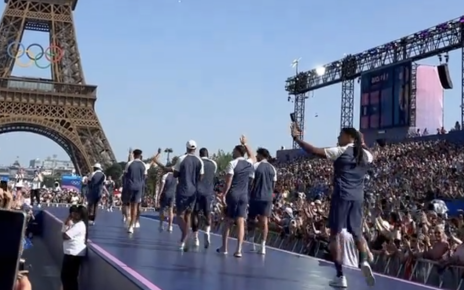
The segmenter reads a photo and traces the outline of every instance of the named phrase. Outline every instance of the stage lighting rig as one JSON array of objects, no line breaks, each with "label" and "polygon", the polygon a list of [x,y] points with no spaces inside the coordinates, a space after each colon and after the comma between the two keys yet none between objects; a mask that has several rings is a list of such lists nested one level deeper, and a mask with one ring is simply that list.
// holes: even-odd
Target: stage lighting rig
[{"label": "stage lighting rig", "polygon": [[[356,70],[349,78],[356,78],[367,72],[405,61],[415,61],[430,57],[438,54],[447,52],[463,47],[461,37],[464,24],[464,16],[416,33],[388,43],[351,56],[357,65]],[[318,89],[338,83],[343,80],[342,71],[342,63],[345,58],[325,65],[325,73],[320,76],[317,72],[319,68],[300,73],[305,74],[307,81],[302,92],[300,93]],[[287,86],[295,81],[295,75],[287,79]],[[293,92],[287,90],[290,94]]]},{"label": "stage lighting rig", "polygon": [[[379,46],[372,48],[360,53],[346,56],[339,60],[327,64],[322,67],[299,73],[297,76],[293,76],[287,79],[285,89],[291,95],[295,95],[302,94],[335,84],[344,82],[345,88],[353,88],[353,93],[345,94],[344,98],[342,92],[342,110],[347,109],[349,112],[341,119],[353,118],[352,112],[345,103],[350,102],[350,107],[354,102],[354,80],[365,73],[403,62],[416,61],[440,54],[444,54],[450,51],[464,47],[464,16],[452,20],[401,38]],[[464,123],[464,107],[463,105],[462,120]],[[462,96],[462,102],[464,106],[464,90]],[[464,63],[464,49],[463,51],[463,65]],[[464,68],[463,70],[463,80],[464,78]]]}]

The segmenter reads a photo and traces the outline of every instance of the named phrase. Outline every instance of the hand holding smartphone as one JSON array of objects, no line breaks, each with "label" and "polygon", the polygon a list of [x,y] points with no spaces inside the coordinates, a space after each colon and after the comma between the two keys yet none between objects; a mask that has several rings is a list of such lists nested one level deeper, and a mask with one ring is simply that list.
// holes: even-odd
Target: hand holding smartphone
[{"label": "hand holding smartphone", "polygon": [[4,290],[14,289],[15,283],[17,278],[23,244],[25,230],[25,226],[27,218],[24,212],[0,209],[0,228],[4,232],[9,234],[2,236],[2,247],[0,247],[0,271],[3,275],[0,275],[0,289],[6,289]]},{"label": "hand holding smartphone", "polygon": [[296,122],[296,118],[295,113],[290,113],[290,118],[292,123],[295,123]]}]

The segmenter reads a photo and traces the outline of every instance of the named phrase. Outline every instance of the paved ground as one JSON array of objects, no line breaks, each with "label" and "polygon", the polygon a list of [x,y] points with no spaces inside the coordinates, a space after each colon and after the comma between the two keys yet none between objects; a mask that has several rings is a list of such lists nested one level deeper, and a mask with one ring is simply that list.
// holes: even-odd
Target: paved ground
[{"label": "paved ground", "polygon": [[[180,237],[180,233],[176,227],[173,233],[158,232],[158,221],[146,217],[141,220],[142,228],[130,236],[122,225],[120,214],[102,211],[95,226],[91,228],[90,239],[163,290],[179,290],[192,289],[215,290],[257,289],[276,290],[322,290],[333,289],[327,285],[334,274],[333,266],[323,261],[313,258],[270,249],[265,257],[252,253],[246,247],[243,259],[237,259],[231,256],[226,256],[215,254],[215,249],[220,246],[220,239],[217,235],[212,237],[212,247],[207,250],[202,248],[183,253],[178,250],[178,244]],[[429,287],[383,276],[377,275],[377,281],[376,290],[389,290],[395,288],[401,288],[407,290],[415,290],[432,289]],[[349,283],[349,289],[364,290],[370,289],[365,283],[358,270],[346,269],[345,273]],[[53,208],[49,211],[62,220],[67,214],[67,208]],[[229,252],[233,252],[236,240],[231,240]]]},{"label": "paved ground", "polygon": [[59,290],[61,285],[60,280],[60,266],[55,264],[45,245],[40,238],[34,238],[33,240],[34,246],[30,249],[26,250],[23,255],[26,260],[26,264],[31,265],[30,273],[29,278],[32,284],[32,288],[35,290]]}]

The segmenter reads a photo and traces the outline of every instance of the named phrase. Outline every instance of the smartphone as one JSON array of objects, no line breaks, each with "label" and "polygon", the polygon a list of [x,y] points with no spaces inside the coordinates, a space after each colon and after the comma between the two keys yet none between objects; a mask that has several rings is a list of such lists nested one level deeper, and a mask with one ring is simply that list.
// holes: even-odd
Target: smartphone
[{"label": "smartphone", "polygon": [[13,211],[0,209],[0,229],[4,232],[9,234],[2,236],[0,251],[0,274],[0,289],[13,290],[16,280],[22,252],[24,236],[26,224],[26,214],[21,211]]},{"label": "smartphone", "polygon": [[0,188],[4,190],[5,191],[9,190],[8,189],[8,185],[7,181],[0,181]]},{"label": "smartphone", "polygon": [[296,122],[296,118],[295,113],[290,113],[290,118],[292,122]]}]

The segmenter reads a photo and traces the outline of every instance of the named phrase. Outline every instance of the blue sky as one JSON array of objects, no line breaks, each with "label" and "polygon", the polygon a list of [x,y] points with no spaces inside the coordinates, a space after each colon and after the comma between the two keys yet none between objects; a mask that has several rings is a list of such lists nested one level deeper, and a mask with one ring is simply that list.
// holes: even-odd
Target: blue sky
[{"label": "blue sky", "polygon": [[[75,22],[82,62],[87,83],[98,85],[98,98],[96,109],[103,127],[118,159],[125,159],[128,147],[140,147],[148,157],[159,147],[172,147],[177,154],[183,153],[186,140],[192,139],[213,151],[220,149],[230,151],[242,133],[247,135],[253,147],[262,146],[274,151],[281,146],[291,147],[288,115],[293,109],[293,104],[288,102],[284,87],[286,78],[294,73],[290,65],[293,59],[301,57],[300,69],[305,70],[342,58],[344,53],[357,53],[460,16],[458,11],[464,11],[464,1],[448,0],[445,5],[437,5],[437,1],[409,0],[372,1],[246,0],[224,1],[202,0],[122,0],[116,1],[100,0],[96,1],[80,1],[75,12]],[[335,143],[339,128],[340,100],[340,84],[316,91],[306,104],[306,139],[318,145],[329,146]],[[58,145],[44,137],[28,133],[9,133],[0,136],[1,165],[13,162],[16,156],[24,163],[33,158],[43,158],[56,154],[61,159],[68,159],[67,155]],[[457,88],[445,94],[445,125],[450,128],[459,118],[460,92],[459,84],[461,61],[459,52],[450,53],[450,71]],[[48,77],[50,72],[33,68],[15,68],[14,76]],[[48,34],[27,32],[22,40],[25,45],[36,42],[48,46]],[[356,89],[355,125],[359,123],[359,88]],[[429,64],[438,64],[437,57],[422,62]]]}]

